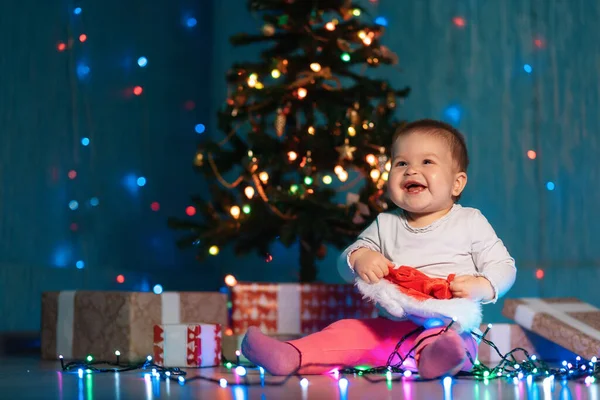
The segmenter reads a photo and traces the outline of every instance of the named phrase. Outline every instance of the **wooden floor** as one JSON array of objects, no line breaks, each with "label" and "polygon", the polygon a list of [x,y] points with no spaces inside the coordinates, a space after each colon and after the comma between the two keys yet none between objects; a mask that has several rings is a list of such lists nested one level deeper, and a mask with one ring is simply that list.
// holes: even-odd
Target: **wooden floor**
[{"label": "wooden floor", "polygon": [[[364,399],[368,400],[391,399],[454,399],[460,400],[475,399],[489,400],[530,399],[598,399],[599,384],[585,385],[572,382],[564,385],[557,381],[554,385],[534,384],[528,385],[526,381],[515,384],[502,381],[492,381],[487,384],[464,379],[454,380],[446,387],[441,381],[425,382],[414,382],[408,379],[388,385],[383,376],[371,378],[383,380],[378,383],[370,383],[363,377],[349,376],[347,388],[341,388],[338,380],[329,376],[309,376],[308,388],[302,388],[297,377],[280,386],[267,386],[271,382],[281,382],[281,378],[264,376],[265,386],[260,386],[261,378],[258,370],[250,370],[245,378],[238,377],[230,370],[223,368],[195,370],[188,370],[187,378],[199,375],[216,379],[226,378],[230,384],[224,388],[215,383],[204,381],[192,381],[181,384],[175,381],[162,381],[140,371],[111,374],[85,374],[80,378],[77,373],[62,373],[58,362],[43,362],[35,357],[0,357],[0,399],[30,399],[91,400],[114,399],[118,400],[187,399],[243,400],[248,399]],[[258,382],[258,386],[246,387],[233,384],[241,381]]]}]

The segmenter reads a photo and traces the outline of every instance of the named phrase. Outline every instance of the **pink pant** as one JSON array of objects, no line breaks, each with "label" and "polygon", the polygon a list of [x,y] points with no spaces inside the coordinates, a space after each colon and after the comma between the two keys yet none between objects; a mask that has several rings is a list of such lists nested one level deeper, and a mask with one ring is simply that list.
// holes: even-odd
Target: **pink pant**
[{"label": "pink pant", "polygon": [[[367,365],[371,367],[385,366],[389,357],[402,337],[416,329],[417,325],[410,321],[394,321],[383,318],[374,319],[346,319],[335,322],[321,331],[297,340],[287,342],[299,350],[301,357],[301,374],[317,374],[329,372],[340,367]],[[414,345],[424,337],[437,333],[444,328],[432,328],[410,336],[403,344],[398,352],[405,358]],[[477,344],[474,338],[468,332],[461,335],[465,349],[469,351],[474,360],[477,355]],[[414,359],[409,357],[405,365],[405,369],[416,370],[416,365]],[[473,367],[468,358],[461,370],[468,371]],[[419,347],[417,351],[436,338],[432,337],[425,340]],[[401,361],[396,356],[390,364],[397,364]],[[327,364],[327,366],[307,366],[310,364]]]}]

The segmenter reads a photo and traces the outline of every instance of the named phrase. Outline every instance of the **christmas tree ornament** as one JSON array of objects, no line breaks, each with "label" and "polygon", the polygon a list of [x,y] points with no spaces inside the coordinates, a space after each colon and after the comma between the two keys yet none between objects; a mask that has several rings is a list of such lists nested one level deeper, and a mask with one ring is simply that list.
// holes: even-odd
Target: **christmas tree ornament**
[{"label": "christmas tree ornament", "polygon": [[337,39],[337,44],[339,49],[343,52],[349,52],[351,51],[351,47],[349,42],[347,40],[341,39]]},{"label": "christmas tree ornament", "polygon": [[278,137],[280,137],[284,134],[285,130],[286,122],[287,118],[286,113],[285,113],[283,108],[278,108],[277,110],[277,114],[275,120],[275,130]]},{"label": "christmas tree ornament", "polygon": [[246,168],[250,173],[254,173],[258,168],[258,160],[254,155],[253,151],[249,150],[246,158],[244,163]]},{"label": "christmas tree ornament", "polygon": [[358,111],[361,105],[357,102],[355,102],[353,107],[348,109],[347,113],[347,117],[349,118],[351,124],[355,126],[359,126],[361,121],[360,120],[360,116]]},{"label": "christmas tree ornament", "polygon": [[199,152],[198,152],[195,157],[194,162],[195,165],[199,167],[203,166],[204,161],[204,157],[203,153]]},{"label": "christmas tree ornament", "polygon": [[313,172],[312,157],[312,152],[307,150],[307,154],[305,158],[303,158],[303,163],[302,161],[301,166],[303,173],[307,176],[311,176]]},{"label": "christmas tree ornament", "polygon": [[233,104],[238,108],[242,107],[246,104],[248,97],[246,93],[242,91],[238,90],[233,99]]},{"label": "christmas tree ornament", "polygon": [[389,91],[386,98],[388,108],[390,109],[394,109],[396,106],[396,101],[395,94],[393,91]]},{"label": "christmas tree ornament", "polygon": [[336,149],[339,153],[339,156],[340,160],[353,160],[353,156],[354,150],[355,152],[357,148],[354,146],[350,146],[349,144],[349,140],[345,139],[344,145],[336,147]]},{"label": "christmas tree ornament", "polygon": [[278,59],[276,63],[276,69],[280,71],[282,74],[286,74],[288,71],[287,72],[288,64],[288,60],[286,59]]},{"label": "christmas tree ornament", "polygon": [[327,253],[327,247],[323,244],[321,244],[318,249],[316,255],[318,259],[322,260],[326,257]]},{"label": "christmas tree ornament", "polygon": [[273,36],[275,33],[275,26],[269,23],[268,23],[264,25],[262,29],[262,33],[266,36]]}]

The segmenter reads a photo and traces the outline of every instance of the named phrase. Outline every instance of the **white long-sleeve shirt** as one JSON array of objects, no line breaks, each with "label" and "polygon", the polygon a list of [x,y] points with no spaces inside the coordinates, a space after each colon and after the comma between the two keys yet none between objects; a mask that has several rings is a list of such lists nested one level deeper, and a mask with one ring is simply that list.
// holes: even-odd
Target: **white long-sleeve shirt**
[{"label": "white long-sleeve shirt", "polygon": [[482,276],[489,280],[494,290],[494,299],[483,303],[494,303],[510,289],[515,281],[516,271],[515,263],[503,243],[497,236],[493,228],[479,210],[455,204],[451,210],[442,218],[423,228],[415,228],[410,226],[403,211],[399,210],[379,214],[374,222],[360,234],[357,240],[342,253],[338,263],[339,272],[346,281],[353,282],[355,277],[348,260],[351,252],[362,246],[381,253],[396,266],[410,266],[431,277],[447,279],[448,274]]}]

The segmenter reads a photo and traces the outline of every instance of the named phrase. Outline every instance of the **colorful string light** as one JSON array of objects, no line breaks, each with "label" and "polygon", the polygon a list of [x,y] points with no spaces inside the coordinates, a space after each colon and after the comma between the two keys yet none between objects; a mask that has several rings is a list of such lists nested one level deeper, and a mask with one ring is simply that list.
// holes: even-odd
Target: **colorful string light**
[{"label": "colorful string light", "polygon": [[[471,332],[477,339],[489,346],[502,358],[495,367],[490,367],[474,359],[467,350],[467,355],[473,366],[471,372],[459,372],[454,378],[474,379],[485,382],[501,379],[516,384],[522,381],[533,382],[574,381],[590,385],[599,378],[598,358],[594,357],[587,361],[578,356],[572,363],[565,361],[558,367],[553,368],[523,348],[515,348],[503,356],[494,343],[484,338],[491,329],[490,324],[482,335]],[[310,380],[298,373],[300,368],[288,375],[274,381],[264,380],[264,369],[259,366],[240,364],[238,355],[236,363],[222,357],[222,363],[229,370],[233,370],[237,378],[235,382],[230,382],[223,378],[217,379],[199,375],[187,378],[187,373],[179,368],[168,368],[154,364],[150,355],[144,362],[135,364],[120,364],[119,359],[120,353],[116,351],[117,361],[94,361],[91,355],[84,361],[72,361],[66,364],[60,355],[61,368],[65,372],[77,370],[81,377],[84,373],[109,373],[151,369],[153,376],[167,380],[176,380],[183,384],[195,381],[203,381],[215,383],[224,388],[230,385],[249,386],[280,386],[286,384],[291,378],[299,378],[301,387],[308,388]],[[345,376],[360,376],[371,383],[384,382],[389,385],[393,382],[401,382],[408,378],[414,381],[424,380],[410,370],[403,367],[419,345],[425,340],[442,334],[452,327],[453,321],[446,328],[437,333],[424,337],[411,348],[404,357],[398,351],[402,345],[409,337],[422,333],[425,328],[420,327],[405,335],[397,344],[394,351],[390,355],[386,366],[370,368],[366,367],[344,366],[340,368],[337,364],[310,364],[302,367],[317,366],[337,368],[331,372],[338,381],[340,389],[347,389],[348,381]],[[248,369],[257,369],[260,373],[260,381],[249,381],[248,376]],[[446,376],[442,381],[445,388],[452,385],[453,378]],[[204,369],[213,367],[201,367],[196,369]],[[108,368],[99,368],[104,364]]]}]

